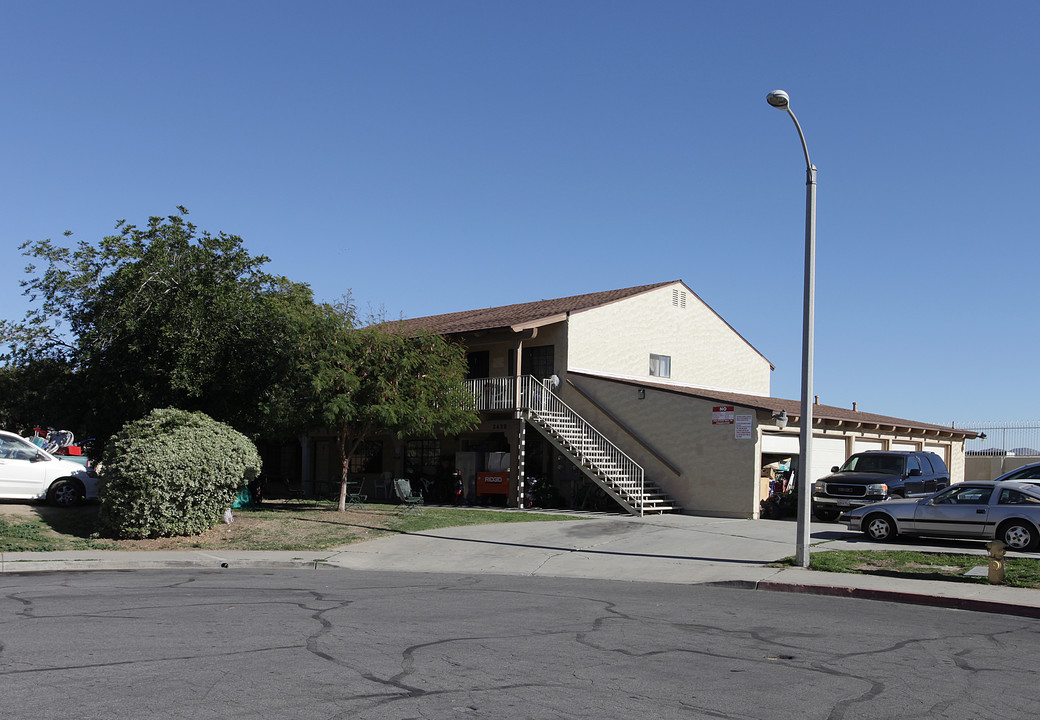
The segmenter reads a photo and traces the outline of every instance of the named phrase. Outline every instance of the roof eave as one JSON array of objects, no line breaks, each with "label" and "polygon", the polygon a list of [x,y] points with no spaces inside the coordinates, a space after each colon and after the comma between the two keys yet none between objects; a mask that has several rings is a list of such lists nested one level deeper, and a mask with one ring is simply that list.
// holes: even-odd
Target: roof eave
[{"label": "roof eave", "polygon": [[512,325],[510,327],[514,332],[519,333],[526,330],[538,328],[566,321],[570,314],[565,312]]}]

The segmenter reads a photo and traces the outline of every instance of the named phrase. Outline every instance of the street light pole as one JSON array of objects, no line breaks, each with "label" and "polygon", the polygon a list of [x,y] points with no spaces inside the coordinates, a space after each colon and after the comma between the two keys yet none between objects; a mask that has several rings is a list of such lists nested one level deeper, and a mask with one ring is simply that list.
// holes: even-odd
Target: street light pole
[{"label": "street light pole", "polygon": [[782,90],[776,90],[767,94],[767,101],[771,106],[787,111],[794,123],[801,141],[807,167],[803,315],[800,439],[800,452],[798,472],[798,489],[796,563],[801,567],[808,567],[810,559],[810,525],[812,482],[811,475],[811,455],[813,412],[814,291],[815,281],[816,167],[811,163],[805,137],[798,121],[790,107],[790,97]]}]

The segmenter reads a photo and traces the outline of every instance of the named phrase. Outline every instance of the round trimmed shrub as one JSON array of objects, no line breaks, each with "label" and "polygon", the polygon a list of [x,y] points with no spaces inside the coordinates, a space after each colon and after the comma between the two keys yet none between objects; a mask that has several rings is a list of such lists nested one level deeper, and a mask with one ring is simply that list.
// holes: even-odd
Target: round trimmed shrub
[{"label": "round trimmed shrub", "polygon": [[241,489],[260,473],[261,461],[254,444],[242,434],[202,413],[171,409],[154,410],[143,419],[126,424],[111,440],[104,454],[103,480],[100,487],[99,533],[109,537],[135,539],[198,535],[219,523]]}]

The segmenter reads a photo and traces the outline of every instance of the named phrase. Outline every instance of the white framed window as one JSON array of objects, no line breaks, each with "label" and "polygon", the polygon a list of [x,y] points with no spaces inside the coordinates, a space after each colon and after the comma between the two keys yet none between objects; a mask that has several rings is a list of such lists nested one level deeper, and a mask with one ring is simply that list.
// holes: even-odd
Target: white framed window
[{"label": "white framed window", "polygon": [[654,354],[650,353],[649,374],[652,377],[670,378],[670,356]]}]

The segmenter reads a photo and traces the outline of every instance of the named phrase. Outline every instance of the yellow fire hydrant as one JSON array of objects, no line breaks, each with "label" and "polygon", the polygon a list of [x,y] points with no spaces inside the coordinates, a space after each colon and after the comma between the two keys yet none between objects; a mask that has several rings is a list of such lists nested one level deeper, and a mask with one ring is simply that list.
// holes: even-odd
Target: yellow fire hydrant
[{"label": "yellow fire hydrant", "polygon": [[1005,544],[997,539],[985,545],[989,550],[990,556],[988,570],[988,579],[991,584],[999,584],[1003,583],[1005,576]]}]

